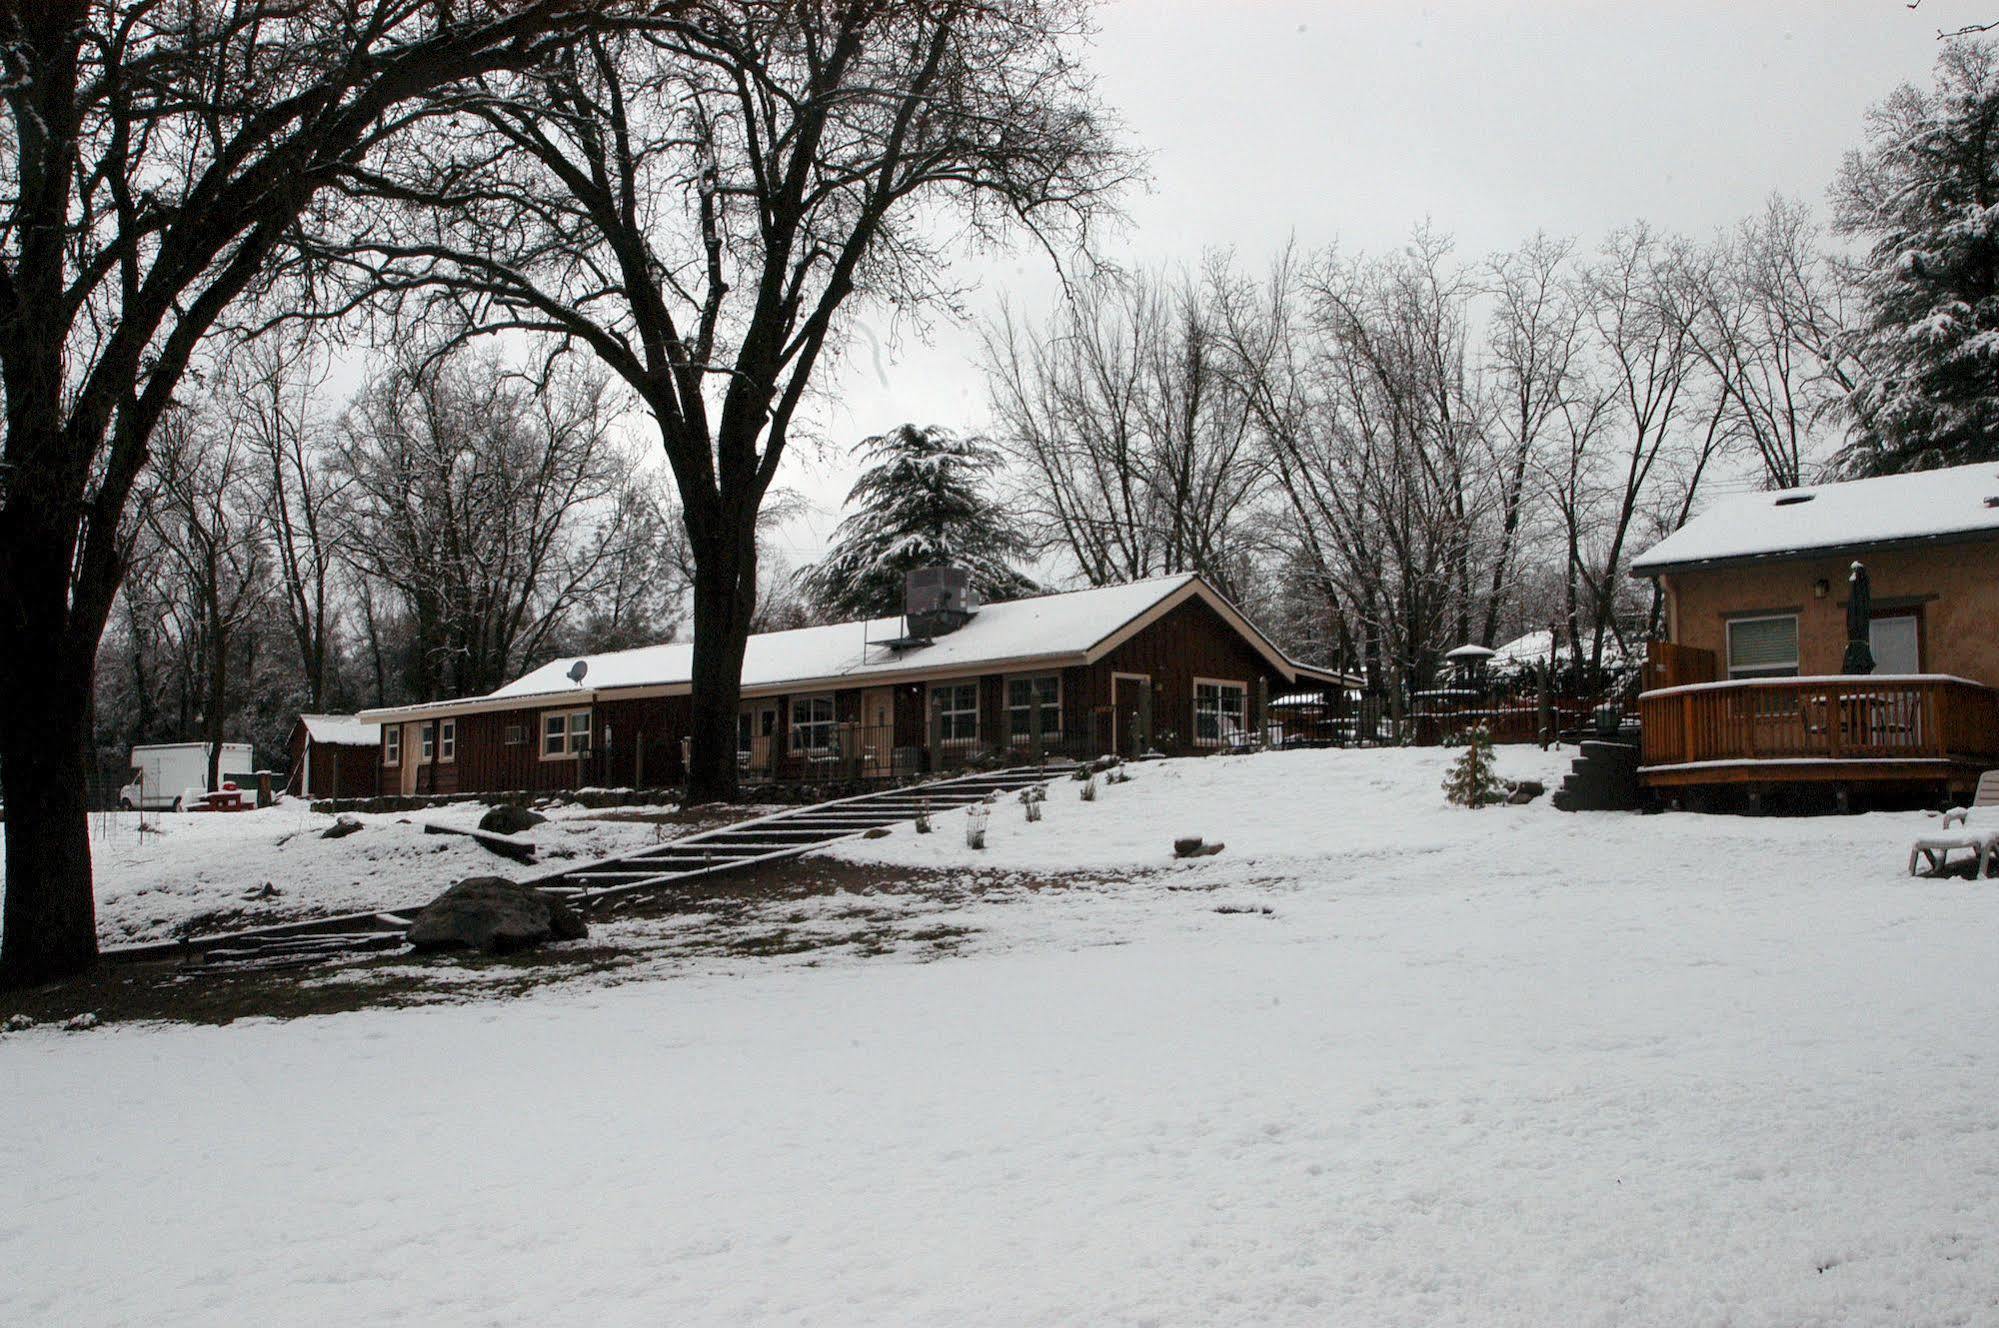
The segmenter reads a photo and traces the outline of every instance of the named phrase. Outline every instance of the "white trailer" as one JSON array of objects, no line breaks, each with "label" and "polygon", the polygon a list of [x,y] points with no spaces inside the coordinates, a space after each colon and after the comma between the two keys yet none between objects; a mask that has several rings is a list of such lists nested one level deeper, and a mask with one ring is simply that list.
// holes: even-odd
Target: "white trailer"
[{"label": "white trailer", "polygon": [[[207,789],[209,744],[200,742],[141,745],[132,748],[130,782],[120,790],[119,805],[127,809],[169,809],[179,811],[190,807]],[[224,782],[234,781],[241,787],[254,788],[255,761],[250,743],[227,743],[220,746],[219,779]]]}]

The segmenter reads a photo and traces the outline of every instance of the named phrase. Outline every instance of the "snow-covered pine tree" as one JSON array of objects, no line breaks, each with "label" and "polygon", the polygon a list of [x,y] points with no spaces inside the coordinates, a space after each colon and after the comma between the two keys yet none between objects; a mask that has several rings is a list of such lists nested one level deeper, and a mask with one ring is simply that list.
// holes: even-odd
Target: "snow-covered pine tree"
[{"label": "snow-covered pine tree", "polygon": [[1485,727],[1479,726],[1465,732],[1465,749],[1448,773],[1443,787],[1448,801],[1454,805],[1476,808],[1502,801],[1506,791],[1495,773],[1491,735]]},{"label": "snow-covered pine tree", "polygon": [[824,559],[805,572],[802,583],[823,612],[836,617],[888,616],[902,611],[904,574],[913,569],[954,564],[970,571],[973,588],[984,601],[1003,601],[1034,593],[1037,586],[1012,566],[1030,552],[1015,524],[987,492],[987,477],[1001,465],[999,454],[983,438],[959,436],[946,428],[905,425],[863,441],[861,448],[872,460],[848,494],[849,513],[835,533],[835,542]]},{"label": "snow-covered pine tree", "polygon": [[1884,474],[1999,458],[1999,207],[1999,46],[1963,39],[1948,44],[1938,57],[1934,90],[1905,85],[1869,111],[1866,143],[1847,157],[1834,191],[1840,230],[1872,242],[1858,276],[1867,305],[1861,345],[1862,378],[1852,398],[1856,437],[1841,456],[1842,468],[1853,474]]}]

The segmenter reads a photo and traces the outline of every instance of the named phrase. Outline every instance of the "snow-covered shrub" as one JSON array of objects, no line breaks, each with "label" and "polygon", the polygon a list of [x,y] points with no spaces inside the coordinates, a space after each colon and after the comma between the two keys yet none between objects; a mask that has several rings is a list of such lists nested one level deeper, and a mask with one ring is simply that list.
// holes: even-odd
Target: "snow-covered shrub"
[{"label": "snow-covered shrub", "polygon": [[1021,790],[1020,799],[1024,809],[1025,820],[1029,822],[1039,822],[1042,818],[1041,805],[1046,796],[1046,789],[1037,785]]},{"label": "snow-covered shrub", "polygon": [[970,808],[967,815],[966,838],[967,847],[976,850],[983,850],[986,846],[986,833],[989,817],[989,808],[983,804],[977,804]]},{"label": "snow-covered shrub", "polygon": [[1096,774],[1093,770],[1087,775],[1079,794],[1081,801],[1092,802],[1096,800],[1098,792],[1098,783]]},{"label": "snow-covered shrub", "polygon": [[1504,801],[1506,790],[1495,772],[1491,735],[1483,725],[1465,731],[1465,749],[1448,772],[1443,788],[1448,801],[1454,805],[1475,808]]},{"label": "snow-covered shrub", "polygon": [[931,833],[933,828],[930,818],[927,802],[920,805],[914,824],[915,833],[924,834]]}]

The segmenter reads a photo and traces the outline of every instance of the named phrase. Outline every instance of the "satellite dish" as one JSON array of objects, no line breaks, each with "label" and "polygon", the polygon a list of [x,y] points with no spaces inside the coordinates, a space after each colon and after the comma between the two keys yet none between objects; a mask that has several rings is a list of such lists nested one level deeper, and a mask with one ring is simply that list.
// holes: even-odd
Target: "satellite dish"
[{"label": "satellite dish", "polygon": [[572,682],[580,686],[588,671],[588,665],[587,660],[577,659],[569,670],[567,675]]}]

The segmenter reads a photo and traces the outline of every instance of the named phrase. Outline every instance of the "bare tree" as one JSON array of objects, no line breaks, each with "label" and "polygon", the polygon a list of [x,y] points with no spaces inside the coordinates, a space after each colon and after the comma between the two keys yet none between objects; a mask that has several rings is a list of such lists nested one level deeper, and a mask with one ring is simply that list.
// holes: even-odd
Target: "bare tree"
[{"label": "bare tree", "polygon": [[1754,447],[1769,488],[1792,488],[1801,485],[1861,376],[1851,324],[1849,281],[1823,246],[1820,231],[1800,204],[1774,196],[1759,216],[1744,221],[1733,234],[1718,241],[1700,269],[1704,279],[1695,286],[1694,344],[1721,387],[1733,431]]},{"label": "bare tree", "polygon": [[732,796],[741,663],[757,599],[756,519],[823,356],[841,346],[853,303],[918,312],[949,304],[938,221],[954,215],[976,240],[1019,226],[1038,236],[1079,235],[1105,192],[1127,175],[1073,46],[1087,26],[1082,0],[837,5],[769,0],[694,0],[649,33],[597,38],[522,77],[494,80],[458,103],[460,118],[375,182],[380,197],[418,207],[384,219],[397,238],[372,245],[373,277],[422,291],[481,330],[529,329],[556,334],[596,356],[630,387],[654,418],[677,485],[694,562],[694,647],[690,797]]},{"label": "bare tree", "polygon": [[252,476],[253,448],[229,419],[212,410],[181,405],[162,421],[155,447],[156,475],[148,507],[149,523],[185,596],[189,616],[184,635],[200,668],[183,672],[190,683],[198,682],[202,735],[208,746],[207,788],[219,787],[219,762],[232,700],[232,673],[243,634],[264,606],[270,591],[270,550]]},{"label": "bare tree", "polygon": [[278,328],[243,344],[227,362],[224,379],[232,413],[255,456],[254,476],[270,538],[280,602],[304,682],[307,708],[317,712],[325,707],[336,622],[335,580],[338,568],[333,517],[343,489],[326,462],[330,421],[325,417],[323,397],[330,365],[325,349],[309,331]]},{"label": "bare tree", "polygon": [[1479,643],[1494,646],[1508,579],[1515,573],[1535,466],[1575,405],[1581,361],[1585,352],[1585,310],[1575,293],[1571,270],[1574,242],[1538,235],[1518,248],[1489,260],[1492,308],[1487,339],[1495,400],[1489,450],[1497,481],[1498,526],[1488,560],[1490,566]]},{"label": "bare tree", "polygon": [[510,375],[496,358],[462,352],[454,357],[412,359],[395,367],[363,392],[344,421],[338,468],[343,484],[341,547],[344,557],[365,577],[395,590],[413,633],[410,689],[418,698],[485,693],[508,680],[559,642],[573,609],[593,597],[619,566],[633,538],[657,533],[618,522],[630,462],[609,436],[612,419],[607,382],[568,362],[538,381]]},{"label": "bare tree", "polygon": [[420,0],[301,4],[294,0],[223,0],[197,5],[135,0],[5,0],[0,18],[0,382],[6,397],[5,463],[0,478],[0,638],[35,647],[0,651],[0,694],[11,698],[0,732],[8,823],[0,985],[35,981],[88,967],[97,953],[83,774],[97,649],[126,567],[127,505],[158,427],[200,342],[237,298],[266,275],[313,199],[401,128],[434,88],[500,68],[528,65],[596,16],[602,0],[527,0],[507,5],[448,6]]},{"label": "bare tree", "polygon": [[1041,545],[1065,552],[1094,585],[1188,570],[1204,572],[1230,591],[1247,542],[1251,500],[1263,483],[1251,404],[1231,369],[1221,310],[1227,270],[1217,258],[1205,279],[1169,278],[1160,273],[1103,277],[1081,286],[1043,329],[1023,328],[1007,312],[983,330],[985,370],[1000,436],[1022,476],[1014,498]]}]

